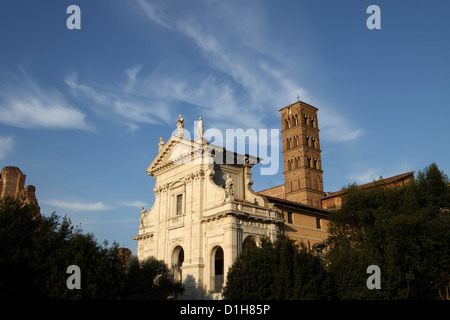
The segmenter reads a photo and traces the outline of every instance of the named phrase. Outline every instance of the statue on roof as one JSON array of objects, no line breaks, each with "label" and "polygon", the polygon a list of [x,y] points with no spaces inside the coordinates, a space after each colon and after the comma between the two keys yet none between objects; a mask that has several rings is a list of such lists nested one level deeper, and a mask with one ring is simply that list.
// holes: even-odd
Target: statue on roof
[{"label": "statue on roof", "polygon": [[177,136],[180,137],[184,137],[184,119],[182,115],[180,114],[178,119],[177,120]]},{"label": "statue on roof", "polygon": [[199,120],[197,124],[197,131],[198,139],[201,141],[205,140],[204,139],[204,125],[202,119],[202,117],[199,117]]}]

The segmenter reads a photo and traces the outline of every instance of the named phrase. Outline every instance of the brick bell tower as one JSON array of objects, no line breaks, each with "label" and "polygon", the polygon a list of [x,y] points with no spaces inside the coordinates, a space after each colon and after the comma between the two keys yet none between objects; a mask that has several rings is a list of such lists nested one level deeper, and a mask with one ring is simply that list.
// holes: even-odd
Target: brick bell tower
[{"label": "brick bell tower", "polygon": [[321,207],[321,203],[320,199],[325,196],[323,189],[323,176],[317,113],[318,109],[302,101],[298,101],[279,110],[281,114],[283,151],[285,191],[285,199],[316,207]]}]

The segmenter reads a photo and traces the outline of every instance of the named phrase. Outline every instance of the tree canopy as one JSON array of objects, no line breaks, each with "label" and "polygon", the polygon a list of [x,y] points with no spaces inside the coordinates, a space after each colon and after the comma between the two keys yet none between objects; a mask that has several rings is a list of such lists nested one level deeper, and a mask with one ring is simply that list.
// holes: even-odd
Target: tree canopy
[{"label": "tree canopy", "polygon": [[[342,207],[330,215],[331,220],[329,228],[327,263],[336,285],[337,297],[341,299],[436,299],[450,283],[450,217],[449,213],[450,203],[448,177],[433,163],[417,174],[417,178],[400,187],[382,186],[369,190],[361,190],[355,186],[347,187]],[[381,271],[381,290],[367,290],[366,281],[368,276],[366,272],[368,265],[377,265]]]},{"label": "tree canopy", "polygon": [[[36,217],[34,207],[23,203],[20,199],[8,197],[0,200],[0,299],[76,299],[93,300],[141,298],[162,298],[169,293],[179,289],[168,270],[167,266],[161,261],[150,260],[145,262],[136,269],[136,257],[131,258],[128,268],[119,251],[119,246],[115,241],[111,247],[106,240],[102,245],[98,244],[93,234],[84,234],[80,228],[73,226],[68,218],[59,216],[54,213],[49,216]],[[70,275],[66,271],[71,264],[79,267],[81,271],[81,289],[68,289],[66,282]],[[143,292],[147,295],[139,296]]]},{"label": "tree canopy", "polygon": [[166,299],[170,295],[177,295],[184,291],[180,283],[175,282],[172,272],[164,261],[158,260],[154,257],[150,257],[140,262],[136,256],[133,256],[128,263],[127,282],[127,291],[130,299],[150,299],[159,300]]},{"label": "tree canopy", "polygon": [[307,299],[331,299],[331,288],[325,267],[321,260],[301,245],[297,245],[285,236],[280,236],[273,242],[266,238],[262,238],[259,246],[249,246],[237,259],[228,272],[226,286],[223,292],[225,299],[240,300],[266,300]]},{"label": "tree canopy", "polygon": [[[362,189],[353,184],[344,189],[343,206],[330,214],[329,236],[326,241],[327,251],[323,261],[309,252],[301,245],[295,245],[284,236],[273,242],[263,238],[259,247],[251,247],[239,256],[228,272],[227,282],[223,294],[226,299],[439,299],[450,299],[450,191],[449,180],[445,173],[439,170],[437,164],[433,163],[417,173],[417,177],[405,185],[393,187],[380,180],[374,189]],[[380,271],[381,289],[369,289],[366,282],[372,273],[368,271],[368,267],[373,265],[378,266]]]}]

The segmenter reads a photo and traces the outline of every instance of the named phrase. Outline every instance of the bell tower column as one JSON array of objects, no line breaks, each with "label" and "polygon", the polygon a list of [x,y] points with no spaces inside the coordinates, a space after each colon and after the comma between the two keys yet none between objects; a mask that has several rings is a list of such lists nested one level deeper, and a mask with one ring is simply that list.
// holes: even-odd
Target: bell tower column
[{"label": "bell tower column", "polygon": [[306,103],[299,100],[298,102],[287,106],[279,110],[281,116],[284,169],[285,191],[285,199],[316,207],[321,207],[320,199],[325,195],[323,188],[323,173],[321,159],[321,154],[317,113],[318,109]]}]

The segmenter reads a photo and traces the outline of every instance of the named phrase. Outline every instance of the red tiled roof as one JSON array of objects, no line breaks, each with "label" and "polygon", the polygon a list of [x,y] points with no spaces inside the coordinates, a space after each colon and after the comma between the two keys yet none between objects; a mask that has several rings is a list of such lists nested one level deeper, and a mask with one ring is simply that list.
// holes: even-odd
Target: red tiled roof
[{"label": "red tiled roof", "polygon": [[[403,180],[408,177],[413,177],[414,171],[410,171],[412,172],[409,172],[390,177],[381,179],[379,180],[364,184],[357,186],[358,188],[365,189],[371,188],[377,186],[381,184],[390,184]],[[331,198],[345,193],[345,190],[339,190],[341,191],[334,192],[321,199],[324,199]]]}]

